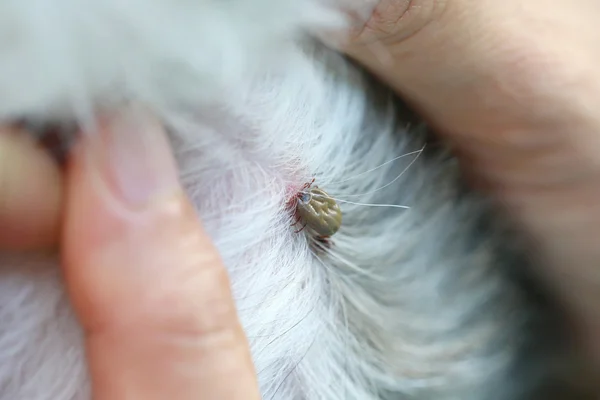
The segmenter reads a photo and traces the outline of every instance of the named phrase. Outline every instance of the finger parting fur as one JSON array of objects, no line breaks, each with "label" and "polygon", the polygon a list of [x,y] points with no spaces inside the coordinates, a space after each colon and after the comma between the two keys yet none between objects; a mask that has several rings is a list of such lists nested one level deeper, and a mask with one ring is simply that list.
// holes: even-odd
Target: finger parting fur
[{"label": "finger parting fur", "polygon": [[[501,400],[532,399],[532,390],[554,376],[554,361],[565,364],[553,335],[556,325],[517,277],[528,267],[506,227],[496,221],[484,201],[463,188],[455,160],[441,146],[428,144],[424,150],[388,163],[397,156],[421,150],[429,134],[419,123],[409,127],[394,97],[343,58],[305,38],[301,33],[342,21],[312,1],[256,0],[55,0],[0,0],[0,117],[89,121],[97,107],[116,108],[120,101],[140,101],[153,109],[170,129],[185,186],[229,270],[239,313],[250,342],[264,400],[348,400],[403,399],[426,400]],[[67,302],[55,259],[2,255],[0,261],[0,400],[89,400],[89,386],[80,332]],[[311,179],[340,201],[344,222],[327,247],[291,225],[294,215],[287,205],[291,194]],[[351,203],[408,205],[409,209],[364,206]]]}]

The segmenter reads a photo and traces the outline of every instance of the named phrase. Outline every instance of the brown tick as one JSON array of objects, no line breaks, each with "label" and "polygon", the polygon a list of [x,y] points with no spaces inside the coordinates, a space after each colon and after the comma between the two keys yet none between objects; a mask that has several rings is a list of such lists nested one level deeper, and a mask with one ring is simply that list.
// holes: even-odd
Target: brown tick
[{"label": "brown tick", "polygon": [[301,221],[303,222],[303,226],[296,233],[300,232],[308,226],[320,239],[326,239],[336,233],[340,228],[342,221],[342,213],[340,208],[336,201],[323,190],[317,187],[313,187],[314,179],[309,183],[305,184],[292,200],[297,218],[293,225],[295,225]]}]

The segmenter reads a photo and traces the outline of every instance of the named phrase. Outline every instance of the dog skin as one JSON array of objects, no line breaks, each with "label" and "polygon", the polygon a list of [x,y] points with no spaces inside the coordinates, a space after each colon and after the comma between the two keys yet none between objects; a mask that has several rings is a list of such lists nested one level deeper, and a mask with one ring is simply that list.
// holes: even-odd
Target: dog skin
[{"label": "dog skin", "polygon": [[[174,1],[60,0],[50,8],[41,1],[0,0],[0,119],[7,121],[24,117],[37,124],[52,121],[93,124],[96,111],[118,108],[125,102],[143,103],[163,120],[170,132],[185,186],[229,271],[241,321],[248,336],[264,399],[422,399],[501,400],[534,398],[549,380],[562,387],[562,369],[568,365],[559,342],[558,322],[543,295],[533,296],[525,272],[528,267],[517,236],[490,210],[485,200],[464,188],[456,161],[443,146],[431,141],[427,128],[407,114],[393,94],[340,55],[304,35],[341,22],[336,13],[311,1],[237,0]],[[54,255],[4,255],[0,255],[0,400],[86,400],[90,398],[81,333],[70,308]],[[338,201],[344,217],[339,231],[324,244],[309,230],[298,232],[290,200],[311,180]]]}]

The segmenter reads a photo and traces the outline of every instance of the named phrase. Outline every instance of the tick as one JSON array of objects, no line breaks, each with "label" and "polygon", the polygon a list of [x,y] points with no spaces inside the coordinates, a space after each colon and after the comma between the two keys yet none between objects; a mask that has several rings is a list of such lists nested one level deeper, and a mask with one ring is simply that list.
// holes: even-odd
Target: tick
[{"label": "tick", "polygon": [[340,228],[342,221],[342,213],[340,208],[336,201],[324,190],[312,185],[314,182],[314,178],[310,183],[306,183],[296,195],[292,199],[295,204],[295,211],[297,218],[294,225],[301,221],[303,222],[303,227],[296,232],[303,231],[307,226],[321,238],[325,239],[335,234]]}]

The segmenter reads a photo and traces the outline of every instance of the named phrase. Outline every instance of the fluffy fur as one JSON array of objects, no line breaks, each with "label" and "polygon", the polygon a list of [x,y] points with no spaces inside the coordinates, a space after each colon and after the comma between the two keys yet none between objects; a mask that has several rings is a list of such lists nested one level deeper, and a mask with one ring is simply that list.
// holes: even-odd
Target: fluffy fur
[{"label": "fluffy fur", "polygon": [[[262,0],[59,0],[0,0],[0,118],[62,119],[90,123],[94,109],[115,107],[123,100],[140,101],[155,110],[169,127],[181,167],[182,178],[229,270],[242,322],[248,334],[264,399],[340,400],[344,399],[501,400],[528,398],[552,371],[550,347],[540,343],[554,328],[540,304],[510,272],[527,268],[504,227],[492,218],[483,200],[463,189],[456,162],[437,145],[388,163],[397,156],[422,149],[428,133],[420,124],[409,126],[395,98],[342,57],[298,34],[340,21],[312,1]],[[79,329],[68,306],[54,257],[5,255],[0,256],[0,400],[89,400],[89,390]],[[317,184],[338,199],[351,202],[408,205],[410,210],[341,203],[345,221],[327,250],[307,233],[294,234],[293,215],[285,204],[298,188],[315,176]]]}]

